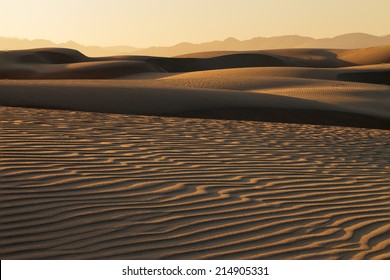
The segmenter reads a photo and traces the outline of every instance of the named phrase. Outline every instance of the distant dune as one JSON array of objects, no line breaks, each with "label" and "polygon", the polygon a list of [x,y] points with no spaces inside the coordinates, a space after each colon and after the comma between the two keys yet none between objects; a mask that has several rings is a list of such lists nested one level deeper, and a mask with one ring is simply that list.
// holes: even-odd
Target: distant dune
[{"label": "distant dune", "polygon": [[143,56],[113,56],[92,58],[75,49],[45,48],[0,52],[0,206],[0,259],[390,259],[390,152],[390,45],[360,49],[292,49],[196,52],[175,57]]},{"label": "distant dune", "polygon": [[384,36],[375,36],[363,33],[351,33],[329,38],[317,39],[295,35],[291,35],[265,38],[266,37],[258,37],[247,40],[241,41],[234,38],[228,38],[222,41],[215,41],[196,44],[184,42],[173,46],[168,46],[164,47],[158,46],[146,48],[136,48],[128,46],[114,46],[110,47],[88,46],[84,46],[75,42],[71,41],[64,43],[56,44],[48,40],[32,40],[0,37],[0,50],[11,50],[41,48],[67,48],[76,49],[90,56],[135,55],[162,56],[168,57],[182,55],[189,53],[217,51],[245,51],[275,49],[298,48],[315,48],[350,49],[365,48],[384,45],[390,45],[390,35]]},{"label": "distant dune", "polygon": [[[265,67],[275,66],[286,67],[334,68],[352,66],[390,63],[390,45],[365,49],[347,50],[317,49],[296,49],[240,52],[217,52],[197,53],[171,58],[144,56],[120,56],[97,58],[90,58],[75,50],[69,49],[40,49],[0,52],[0,78],[13,79],[77,79],[81,78],[88,79],[114,78],[136,73],[153,72],[185,72],[232,68]],[[380,69],[377,71],[386,71],[386,69]]]},{"label": "distant dune", "polygon": [[41,49],[14,51],[0,53],[0,75],[3,79],[0,83],[0,105],[48,108],[114,113],[225,118],[230,119],[242,119],[358,126],[381,128],[389,128],[390,112],[389,76],[390,62],[390,45],[364,49],[348,50],[314,49],[295,49],[246,52],[214,52],[190,54],[174,58],[142,56],[126,56],[90,58],[75,50],[67,49]]},{"label": "distant dune", "polygon": [[117,46],[109,47],[89,46],[85,46],[80,44],[73,41],[69,41],[64,43],[57,44],[51,41],[41,39],[33,40],[14,38],[0,37],[0,50],[19,50],[39,48],[66,48],[75,49],[86,54],[90,56],[109,56],[121,54],[127,54],[135,52],[141,50],[130,46]]}]

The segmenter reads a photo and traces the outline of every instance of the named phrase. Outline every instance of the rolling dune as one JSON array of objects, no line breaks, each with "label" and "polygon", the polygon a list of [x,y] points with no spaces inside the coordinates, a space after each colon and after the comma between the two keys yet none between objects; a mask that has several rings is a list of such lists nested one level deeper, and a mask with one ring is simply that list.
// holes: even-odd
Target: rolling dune
[{"label": "rolling dune", "polygon": [[[261,53],[258,61],[252,59],[252,54],[245,54],[213,56],[209,55],[208,61],[198,57],[202,62],[194,62],[193,58],[166,58],[134,57],[88,58],[76,51],[64,49],[55,50],[40,49],[33,51],[18,51],[0,56],[0,76],[13,78],[0,80],[0,105],[61,109],[114,113],[198,117],[213,116],[224,119],[243,119],[265,121],[276,121],[378,128],[390,128],[390,92],[388,76],[389,63],[332,68],[284,66],[250,67],[259,63],[265,66],[267,62],[287,64],[296,59],[302,62],[304,60],[320,61],[334,58],[336,51],[322,50],[284,50],[268,51],[278,59],[266,61],[271,57]],[[361,57],[376,59],[372,49],[361,52]],[[383,48],[379,48],[379,55],[384,61]],[[198,66],[206,71],[193,71]],[[228,69],[210,70],[224,67]],[[171,72],[179,69],[181,73]],[[289,58],[280,58],[288,54]],[[31,80],[20,80],[27,77]],[[356,83],[361,81],[369,83]]]},{"label": "rolling dune", "polygon": [[389,132],[381,130],[288,124],[154,117],[1,107],[1,147],[0,170],[1,180],[0,255],[2,259],[34,259],[39,258],[60,259],[390,259],[390,181]]},{"label": "rolling dune", "polygon": [[375,47],[359,49],[338,51],[338,57],[343,60],[356,64],[362,65],[377,64],[386,63],[390,63],[390,46],[379,46]]},{"label": "rolling dune", "polygon": [[264,55],[276,57],[285,61],[288,66],[319,67],[325,67],[329,68],[340,67],[344,67],[356,65],[369,65],[385,63],[390,63],[390,48],[389,44],[384,46],[380,46],[368,48],[347,50],[329,49],[286,49],[274,50],[252,51],[241,52],[235,51],[220,51],[197,53],[189,54],[178,56],[178,58],[209,58],[223,57],[242,54],[253,55],[251,56]]},{"label": "rolling dune", "polygon": [[[390,88],[386,85],[378,85],[362,83],[353,83],[330,80],[332,75],[337,79],[341,71],[339,70],[335,73],[321,69],[322,70],[309,72],[310,79],[293,77],[305,74],[307,72],[297,70],[297,75],[294,74],[294,69],[288,69],[285,76],[277,77],[271,75],[267,76],[263,74],[265,71],[254,68],[244,68],[238,69],[189,73],[181,74],[160,79],[172,85],[191,88],[199,88],[233,90],[239,90],[247,92],[256,92],[259,94],[270,93],[272,97],[283,96],[290,98],[294,100],[318,102],[320,104],[327,104],[333,107],[335,111],[357,113],[386,118],[390,119]],[[327,76],[327,79],[312,79],[322,74]],[[364,72],[358,72],[356,69],[354,73],[364,75]],[[349,73],[350,70],[343,70]],[[276,103],[273,107],[278,107]]]},{"label": "rolling dune", "polygon": [[[196,75],[205,73],[199,77],[192,78],[186,74],[155,80],[98,80],[14,81],[10,80],[0,81],[0,104],[6,106],[16,106],[127,114],[204,117],[211,114],[222,119],[243,119],[263,121],[279,121],[318,124],[343,125],[358,127],[380,128],[389,129],[390,125],[389,105],[390,101],[389,86],[339,82],[335,85],[330,82],[308,79],[276,78],[246,79],[244,74],[237,79],[225,78],[206,78],[210,71],[197,73]],[[242,109],[248,117],[241,118]],[[286,118],[287,113],[290,117]]]},{"label": "rolling dune", "polygon": [[[333,68],[386,63],[390,63],[390,46],[381,46],[367,49],[347,50],[313,49],[297,49],[242,52],[212,52],[188,55],[170,58],[142,56],[123,56],[99,58],[89,58],[77,51],[70,49],[39,49],[18,51],[0,52],[0,78],[14,79],[109,79],[137,73],[160,72],[187,72],[234,68],[259,67],[296,67]],[[95,65],[97,68],[93,71]]]}]

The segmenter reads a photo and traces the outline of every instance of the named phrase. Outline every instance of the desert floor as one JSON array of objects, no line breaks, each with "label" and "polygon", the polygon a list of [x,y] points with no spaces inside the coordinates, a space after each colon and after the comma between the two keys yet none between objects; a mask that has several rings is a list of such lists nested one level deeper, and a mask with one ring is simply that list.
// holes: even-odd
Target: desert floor
[{"label": "desert floor", "polygon": [[194,54],[175,58],[133,57],[87,58],[71,49],[0,52],[0,145],[0,259],[390,259],[390,46],[359,50],[284,50],[238,53],[227,52]]}]

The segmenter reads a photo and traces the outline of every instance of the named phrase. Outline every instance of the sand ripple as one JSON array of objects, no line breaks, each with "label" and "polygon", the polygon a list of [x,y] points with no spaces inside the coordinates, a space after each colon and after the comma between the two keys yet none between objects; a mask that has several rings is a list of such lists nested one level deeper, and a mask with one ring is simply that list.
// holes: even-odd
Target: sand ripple
[{"label": "sand ripple", "polygon": [[1,124],[0,151],[0,184],[1,200],[0,255],[2,259],[40,258],[61,259],[332,259],[390,259],[390,131],[354,128],[240,121],[207,120],[153,117],[0,107]]}]

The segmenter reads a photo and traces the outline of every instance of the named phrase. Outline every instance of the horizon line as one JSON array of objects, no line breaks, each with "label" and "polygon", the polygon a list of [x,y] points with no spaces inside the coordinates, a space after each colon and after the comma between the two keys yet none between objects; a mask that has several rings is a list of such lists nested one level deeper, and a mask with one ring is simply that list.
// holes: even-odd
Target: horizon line
[{"label": "horizon line", "polygon": [[308,38],[316,40],[329,39],[333,39],[342,36],[356,34],[368,35],[381,38],[385,37],[390,36],[390,33],[383,35],[375,35],[370,33],[362,32],[348,32],[350,33],[345,33],[337,35],[330,37],[317,37],[319,38],[314,37],[296,34],[292,34],[269,36],[268,37],[262,36],[258,36],[250,38],[244,39],[238,39],[233,36],[226,37],[225,39],[217,39],[209,41],[197,42],[183,41],[169,45],[152,45],[144,47],[140,47],[128,44],[109,45],[87,44],[83,44],[71,39],[66,41],[61,42],[57,42],[50,39],[40,38],[36,38],[34,39],[17,37],[3,36],[0,35],[0,38],[22,40],[27,40],[31,42],[36,41],[48,41],[54,44],[58,45],[72,43],[85,47],[99,47],[103,48],[118,47],[130,47],[138,49],[144,49],[156,47],[160,48],[161,47],[171,47],[176,46],[182,44],[189,44],[198,45],[206,43],[215,42],[223,42],[229,39],[233,39],[241,42],[248,41],[259,38],[269,39],[274,38],[294,36],[305,38]]}]

